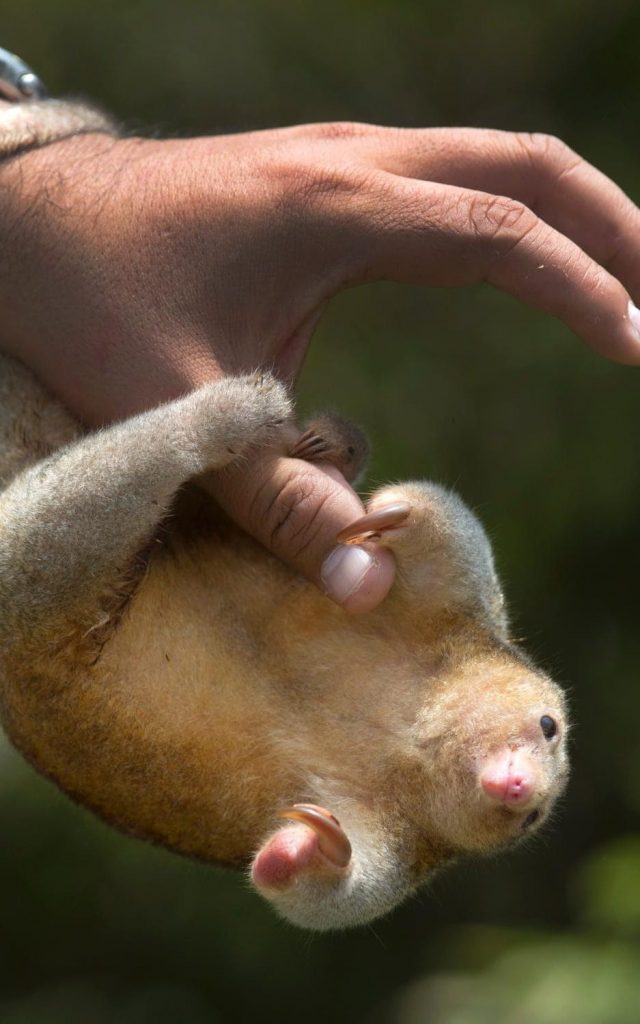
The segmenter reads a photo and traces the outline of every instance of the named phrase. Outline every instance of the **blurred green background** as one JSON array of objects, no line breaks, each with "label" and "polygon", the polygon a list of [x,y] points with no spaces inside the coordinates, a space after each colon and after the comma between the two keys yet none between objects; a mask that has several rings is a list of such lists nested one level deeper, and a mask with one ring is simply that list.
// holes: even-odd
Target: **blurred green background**
[{"label": "blurred green background", "polygon": [[[455,486],[481,515],[493,537],[516,624],[530,651],[570,689],[575,723],[572,783],[554,822],[525,849],[493,861],[470,863],[438,878],[431,890],[368,930],[331,936],[313,937],[280,923],[239,878],[189,862],[112,833],[41,780],[6,746],[0,751],[1,893],[0,1021],[4,1024],[211,1024],[269,1018],[404,1024],[636,1024],[640,1017],[640,709],[639,664],[640,486],[638,371],[609,364],[585,349],[562,325],[487,289],[429,291],[381,284],[342,294],[332,303],[321,325],[300,387],[304,407],[334,404],[367,426],[376,448],[369,484],[402,476],[426,475]],[[134,126],[174,134],[234,130],[324,119],[355,119],[407,126],[461,124],[555,132],[616,180],[639,201],[640,6],[631,0],[487,0],[483,3],[400,0],[325,0],[320,4],[278,0],[248,3],[231,0],[0,0],[1,43],[31,62],[55,91],[89,94]]]}]

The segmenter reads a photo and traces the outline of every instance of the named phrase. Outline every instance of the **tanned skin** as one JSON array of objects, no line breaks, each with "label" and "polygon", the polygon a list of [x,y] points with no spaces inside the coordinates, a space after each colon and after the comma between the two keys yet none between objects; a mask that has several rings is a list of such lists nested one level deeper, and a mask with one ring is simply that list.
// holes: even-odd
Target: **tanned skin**
[{"label": "tanned skin", "polygon": [[286,389],[268,375],[223,379],[115,426],[88,434],[17,361],[2,357],[0,372],[0,694],[3,725],[19,751],[66,792],[120,829],[188,855],[250,871],[253,883],[287,919],[306,928],[328,929],[362,924],[390,910],[431,877],[435,870],[462,854],[497,850],[528,834],[544,820],[565,783],[567,719],[563,693],[509,639],[504,604],[488,541],[477,519],[457,496],[432,483],[416,482],[384,487],[371,497],[364,517],[340,534],[339,541],[392,551],[398,563],[397,581],[382,607],[354,618],[231,524],[198,483],[203,474],[232,471],[250,451],[331,462],[353,481],[367,453],[362,437],[350,424],[326,414],[299,430]]}]

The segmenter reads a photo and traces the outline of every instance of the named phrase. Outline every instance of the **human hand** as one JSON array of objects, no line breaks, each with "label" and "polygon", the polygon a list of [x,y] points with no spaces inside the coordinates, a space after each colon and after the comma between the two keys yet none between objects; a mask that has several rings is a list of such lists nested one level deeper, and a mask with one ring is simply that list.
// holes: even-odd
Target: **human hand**
[{"label": "human hand", "polygon": [[[26,153],[0,166],[1,346],[30,365],[71,410],[90,425],[128,416],[222,375],[267,366],[293,381],[326,301],[341,288],[381,278],[433,285],[456,285],[486,281],[559,318],[603,355],[622,362],[640,363],[640,315],[628,301],[640,294],[639,211],[614,184],[554,138],[469,129],[410,130],[332,123],[214,138],[163,141],[82,136]],[[360,500],[336,471],[288,459],[256,459],[239,472],[211,479],[215,496],[239,524],[351,611],[364,611],[380,602],[392,583],[394,568],[390,556],[350,547],[337,573],[322,576],[339,530],[362,513]]]}]

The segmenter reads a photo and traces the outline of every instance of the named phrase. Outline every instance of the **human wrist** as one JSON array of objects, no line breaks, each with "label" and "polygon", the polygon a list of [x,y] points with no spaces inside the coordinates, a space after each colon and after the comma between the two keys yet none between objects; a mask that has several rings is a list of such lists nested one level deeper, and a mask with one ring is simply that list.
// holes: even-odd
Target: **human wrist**
[{"label": "human wrist", "polygon": [[[21,360],[50,385],[55,385],[56,376],[88,378],[84,360],[89,361],[95,324],[79,329],[73,324],[90,305],[92,296],[87,291],[82,268],[91,265],[90,253],[82,247],[82,235],[91,233],[86,223],[95,211],[95,191],[93,184],[110,151],[123,143],[102,133],[71,136],[23,151],[0,162],[0,350]],[[73,409],[73,394],[60,394]]]},{"label": "human wrist", "polygon": [[[189,262],[180,259],[182,250],[167,253],[165,192],[150,185],[148,169],[160,165],[165,143],[133,137],[113,138],[105,134],[85,134],[33,149],[0,164],[0,350],[21,360],[84,422],[95,425],[131,415],[175,397],[222,374],[214,346],[202,341],[203,334],[181,320],[178,304],[171,305],[171,297],[184,291],[165,286]],[[158,177],[174,186],[179,177],[172,168]],[[188,286],[188,272],[181,275]]]}]

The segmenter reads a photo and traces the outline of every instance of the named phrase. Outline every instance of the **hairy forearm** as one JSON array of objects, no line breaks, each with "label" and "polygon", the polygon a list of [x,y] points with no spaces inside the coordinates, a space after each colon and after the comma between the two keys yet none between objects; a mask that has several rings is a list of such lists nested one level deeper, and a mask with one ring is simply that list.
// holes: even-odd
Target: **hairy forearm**
[{"label": "hairy forearm", "polygon": [[108,115],[84,103],[60,100],[44,100],[5,105],[0,118],[0,157],[13,156],[25,151],[78,135],[99,132],[114,135],[118,134],[117,124]]}]

